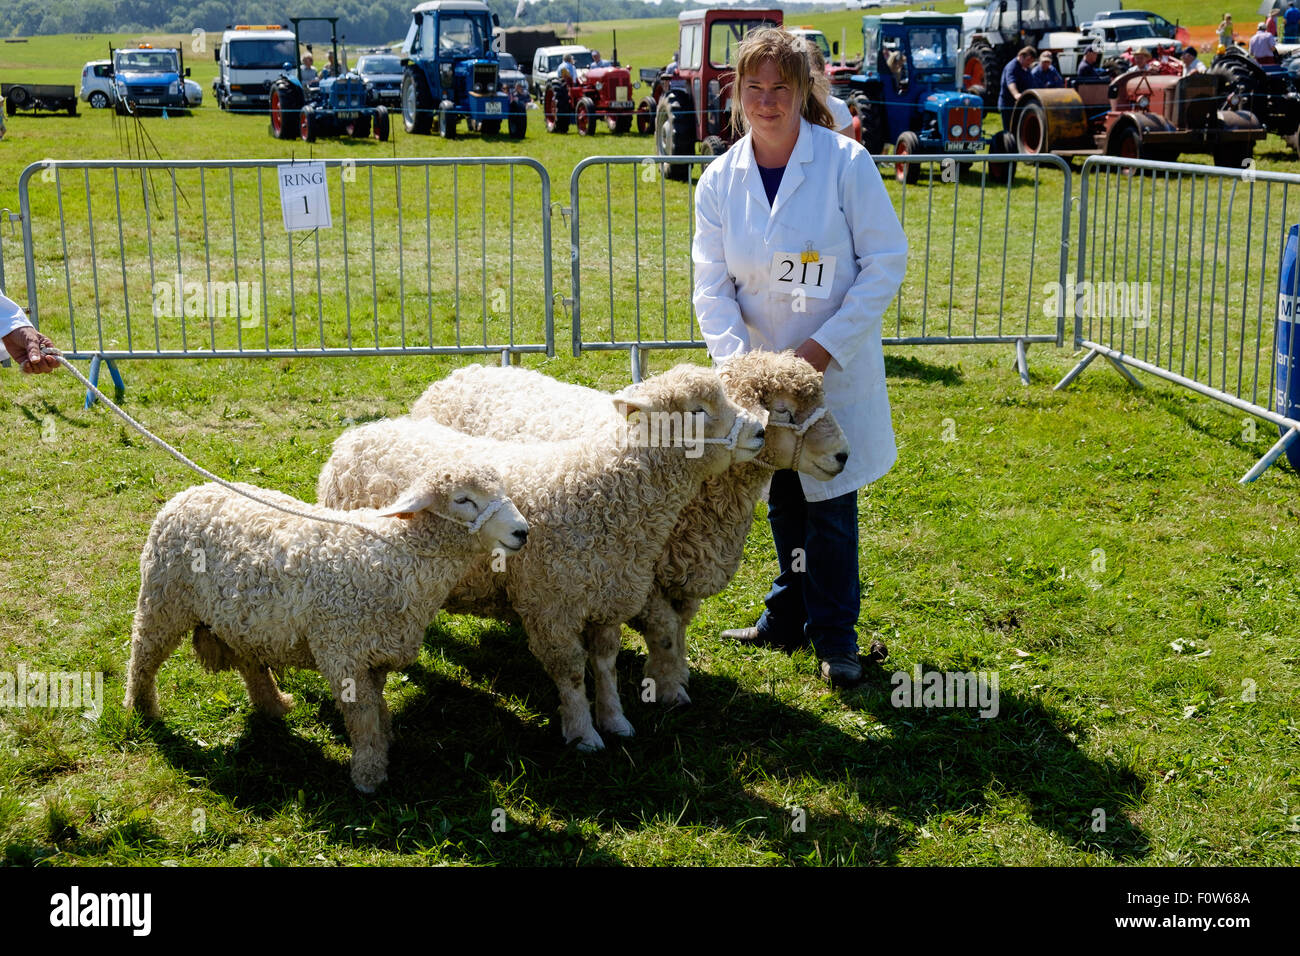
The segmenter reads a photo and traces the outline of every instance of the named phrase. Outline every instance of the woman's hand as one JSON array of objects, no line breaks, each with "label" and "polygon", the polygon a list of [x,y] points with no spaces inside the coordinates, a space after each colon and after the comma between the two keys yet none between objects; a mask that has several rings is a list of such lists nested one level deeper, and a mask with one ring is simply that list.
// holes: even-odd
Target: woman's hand
[{"label": "woman's hand", "polygon": [[819,372],[824,373],[831,359],[831,355],[814,339],[808,338],[794,351],[797,356],[806,360]]}]

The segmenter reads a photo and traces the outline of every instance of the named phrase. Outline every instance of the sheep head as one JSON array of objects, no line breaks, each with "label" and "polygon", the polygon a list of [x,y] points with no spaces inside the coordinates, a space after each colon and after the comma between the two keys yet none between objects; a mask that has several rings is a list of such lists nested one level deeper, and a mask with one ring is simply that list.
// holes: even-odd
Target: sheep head
[{"label": "sheep head", "polygon": [[409,521],[440,522],[448,520],[462,524],[476,539],[482,550],[490,552],[500,548],[513,553],[524,546],[529,524],[506,494],[499,474],[492,468],[476,466],[467,468],[432,470],[404,492],[389,506],[378,510],[379,516],[397,518]]}]

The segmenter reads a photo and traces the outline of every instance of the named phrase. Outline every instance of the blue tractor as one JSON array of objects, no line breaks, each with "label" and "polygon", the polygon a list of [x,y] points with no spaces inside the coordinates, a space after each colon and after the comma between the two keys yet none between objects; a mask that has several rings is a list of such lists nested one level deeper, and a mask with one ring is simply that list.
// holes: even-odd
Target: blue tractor
[{"label": "blue tractor", "polygon": [[[988,144],[994,153],[1015,152],[1013,140],[1004,133],[995,134],[991,143],[983,138],[983,103],[980,96],[962,91],[960,16],[922,12],[870,15],[863,18],[864,54],[861,73],[852,77],[849,102],[859,119],[862,145],[874,155],[883,153],[886,143],[893,142],[895,155],[926,153],[973,153]],[[896,163],[896,177],[900,183],[915,183],[920,175],[919,163]],[[1004,182],[1010,173],[1011,164],[990,164],[990,178]]]},{"label": "blue tractor", "polygon": [[[285,63],[283,74],[272,83],[270,94],[270,128],[273,136],[280,139],[300,137],[310,143],[318,138],[343,135],[363,138],[373,134],[380,142],[388,140],[390,128],[387,108],[368,102],[366,81],[362,76],[342,66],[326,66],[317,77],[314,69],[300,63]],[[331,24],[331,64],[340,64],[336,26],[338,17],[291,17],[295,40],[295,51],[299,48],[301,22],[325,22]]]},{"label": "blue tractor", "polygon": [[460,120],[485,135],[497,135],[505,122],[510,138],[523,139],[527,124],[524,102],[507,95],[500,87],[498,54],[493,44],[493,30],[499,19],[480,0],[434,0],[415,7],[403,47],[401,99],[404,129],[411,134],[430,134],[435,121],[442,138],[454,138]]}]

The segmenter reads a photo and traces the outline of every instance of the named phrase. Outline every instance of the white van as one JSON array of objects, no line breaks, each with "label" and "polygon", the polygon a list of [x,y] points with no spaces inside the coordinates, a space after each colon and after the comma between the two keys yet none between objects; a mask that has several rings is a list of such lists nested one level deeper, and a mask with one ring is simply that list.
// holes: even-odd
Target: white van
[{"label": "white van", "polygon": [[220,46],[215,55],[219,71],[213,82],[213,89],[219,108],[228,110],[249,111],[270,109],[270,84],[282,74],[286,63],[296,65],[299,60],[294,33],[278,25],[239,25],[224,32]]},{"label": "white van", "polygon": [[550,81],[556,77],[558,69],[565,54],[574,54],[574,68],[583,69],[591,66],[592,58],[591,52],[587,47],[578,45],[543,46],[535,51],[530,79],[535,97],[540,101],[544,100],[545,91]]}]

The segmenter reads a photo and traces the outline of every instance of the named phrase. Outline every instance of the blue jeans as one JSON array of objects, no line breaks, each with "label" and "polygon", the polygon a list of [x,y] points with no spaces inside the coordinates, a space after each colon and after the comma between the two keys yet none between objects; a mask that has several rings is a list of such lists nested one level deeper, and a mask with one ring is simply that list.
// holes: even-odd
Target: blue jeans
[{"label": "blue jeans", "polygon": [[860,610],[859,551],[856,491],[826,501],[806,502],[797,473],[789,469],[774,473],[769,496],[769,517],[781,572],[765,599],[766,609],[756,626],[765,639],[793,647],[810,641],[821,659],[836,655],[856,656],[858,650],[856,627]]}]

